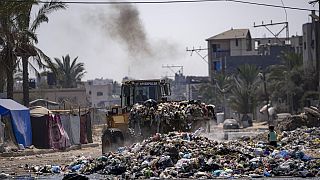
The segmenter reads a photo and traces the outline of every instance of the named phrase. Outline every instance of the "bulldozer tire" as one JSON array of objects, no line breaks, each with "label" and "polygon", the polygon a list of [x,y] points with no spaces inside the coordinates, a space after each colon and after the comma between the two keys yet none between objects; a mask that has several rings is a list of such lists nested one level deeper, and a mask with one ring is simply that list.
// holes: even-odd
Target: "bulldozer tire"
[{"label": "bulldozer tire", "polygon": [[110,128],[105,130],[102,136],[102,154],[104,154],[111,150],[114,150],[119,147],[124,145],[124,136],[121,130],[119,129],[114,128]]}]

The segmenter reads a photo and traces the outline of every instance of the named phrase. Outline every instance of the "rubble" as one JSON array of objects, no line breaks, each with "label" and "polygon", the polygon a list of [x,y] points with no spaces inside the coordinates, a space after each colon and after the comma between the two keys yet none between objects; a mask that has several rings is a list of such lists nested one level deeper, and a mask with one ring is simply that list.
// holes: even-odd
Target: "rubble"
[{"label": "rubble", "polygon": [[161,103],[157,104],[157,103],[151,100],[147,100],[144,104],[138,104],[134,105],[130,112],[129,121],[129,127],[131,131],[137,134],[143,134],[147,137],[151,134],[153,134],[157,132],[162,133],[166,133],[174,131],[192,131],[197,129],[209,120],[216,119],[214,111],[214,105],[208,105],[195,101],[169,102]]},{"label": "rubble", "polygon": [[305,107],[304,109],[304,113],[302,113],[298,115],[292,115],[287,117],[280,122],[279,121],[277,130],[278,129],[281,131],[290,131],[303,126],[310,127],[320,127],[320,111],[315,107],[309,107],[311,108]]},{"label": "rubble", "polygon": [[[127,147],[120,147],[117,151],[108,153],[102,156],[96,158],[86,157],[80,157],[70,164],[64,167],[58,166],[51,166],[47,168],[38,168],[38,172],[44,169],[53,173],[74,174],[79,174],[86,175],[94,173],[98,173],[103,175],[125,179],[134,179],[138,178],[159,179],[186,178],[196,179],[203,178],[215,178],[220,177],[227,178],[248,177],[252,178],[259,177],[293,176],[302,177],[320,177],[320,160],[307,153],[312,150],[319,155],[320,145],[320,128],[314,127],[315,128],[298,129],[291,131],[285,131],[279,135],[279,146],[276,148],[265,143],[267,142],[250,139],[246,141],[232,141],[218,142],[192,133],[182,132],[172,132],[168,134],[157,134],[131,146]],[[59,169],[55,173],[54,169]]]}]

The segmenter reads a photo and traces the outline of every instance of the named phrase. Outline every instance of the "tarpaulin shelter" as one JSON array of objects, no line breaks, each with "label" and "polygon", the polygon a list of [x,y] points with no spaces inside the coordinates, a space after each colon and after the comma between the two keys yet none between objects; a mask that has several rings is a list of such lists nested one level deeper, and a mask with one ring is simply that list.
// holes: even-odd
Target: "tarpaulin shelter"
[{"label": "tarpaulin shelter", "polygon": [[46,108],[39,106],[35,107],[31,107],[31,122],[32,126],[33,138],[32,136],[33,144],[38,148],[46,148],[63,149],[70,146],[70,141],[68,135],[64,129],[61,123],[60,116],[59,114],[54,115],[53,113]]},{"label": "tarpaulin shelter", "polygon": [[38,148],[42,148],[47,149],[52,148],[50,147],[49,136],[49,116],[51,113],[49,110],[43,107],[39,106],[35,107],[31,107],[30,110],[31,119],[32,131],[32,141],[34,146]]},{"label": "tarpaulin shelter", "polygon": [[30,112],[28,108],[10,99],[0,99],[0,115],[3,116],[10,116],[11,121],[12,125],[12,129],[15,137],[18,144],[21,144],[26,147],[30,146],[32,143],[32,134],[30,118]]}]

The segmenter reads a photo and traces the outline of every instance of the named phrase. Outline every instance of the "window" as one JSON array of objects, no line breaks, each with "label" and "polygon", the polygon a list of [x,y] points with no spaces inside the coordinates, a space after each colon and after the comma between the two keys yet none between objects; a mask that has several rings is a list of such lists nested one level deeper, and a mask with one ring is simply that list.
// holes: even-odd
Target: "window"
[{"label": "window", "polygon": [[97,92],[97,96],[103,96],[103,92]]},{"label": "window", "polygon": [[311,42],[311,48],[314,49],[315,47],[315,41],[313,39]]},{"label": "window", "polygon": [[306,42],[304,42],[304,48],[306,51]]},{"label": "window", "polygon": [[235,42],[236,46],[238,46],[238,42],[239,44],[238,40],[237,38]]},{"label": "window", "polygon": [[89,95],[93,94],[91,93],[93,92],[89,91]]}]

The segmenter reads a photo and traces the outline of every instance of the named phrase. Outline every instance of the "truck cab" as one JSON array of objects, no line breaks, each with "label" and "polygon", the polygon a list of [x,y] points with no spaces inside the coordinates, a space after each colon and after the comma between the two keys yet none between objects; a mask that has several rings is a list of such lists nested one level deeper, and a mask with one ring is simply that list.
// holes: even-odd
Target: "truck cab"
[{"label": "truck cab", "polygon": [[170,84],[164,80],[161,80],[158,79],[154,80],[135,80],[125,81],[122,86],[121,89],[121,107],[131,107],[135,104],[138,103],[142,103],[147,100],[149,99],[153,99],[154,101],[159,102],[166,99],[167,97],[171,95],[171,93]]}]

